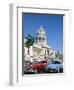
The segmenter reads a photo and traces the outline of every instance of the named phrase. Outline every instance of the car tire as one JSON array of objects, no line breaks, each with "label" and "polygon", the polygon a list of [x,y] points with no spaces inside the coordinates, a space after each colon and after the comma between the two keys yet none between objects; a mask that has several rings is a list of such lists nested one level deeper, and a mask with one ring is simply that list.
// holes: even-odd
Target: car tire
[{"label": "car tire", "polygon": [[38,72],[35,68],[35,73],[39,73]]},{"label": "car tire", "polygon": [[63,73],[63,68],[60,68],[59,71],[59,73]]}]

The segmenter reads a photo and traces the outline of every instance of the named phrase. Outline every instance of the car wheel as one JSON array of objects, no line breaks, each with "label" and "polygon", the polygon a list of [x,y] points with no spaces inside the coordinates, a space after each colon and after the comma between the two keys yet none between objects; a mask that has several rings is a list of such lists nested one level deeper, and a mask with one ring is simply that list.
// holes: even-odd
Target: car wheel
[{"label": "car wheel", "polygon": [[35,73],[39,73],[38,72],[35,68]]},{"label": "car wheel", "polygon": [[59,71],[61,73],[63,73],[63,68],[60,68]]}]

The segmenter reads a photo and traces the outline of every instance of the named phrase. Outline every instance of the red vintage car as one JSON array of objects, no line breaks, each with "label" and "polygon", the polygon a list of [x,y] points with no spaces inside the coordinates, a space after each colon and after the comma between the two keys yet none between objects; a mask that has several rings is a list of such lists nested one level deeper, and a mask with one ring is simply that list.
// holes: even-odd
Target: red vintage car
[{"label": "red vintage car", "polygon": [[47,62],[45,61],[41,61],[39,62],[38,62],[30,64],[30,66],[32,69],[33,70],[37,73],[42,72],[44,72],[46,65],[47,67]]}]

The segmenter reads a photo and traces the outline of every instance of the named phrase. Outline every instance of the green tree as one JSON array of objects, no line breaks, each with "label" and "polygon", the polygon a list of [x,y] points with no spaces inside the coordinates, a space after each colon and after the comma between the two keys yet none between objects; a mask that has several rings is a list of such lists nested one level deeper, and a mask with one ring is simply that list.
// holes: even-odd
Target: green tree
[{"label": "green tree", "polygon": [[34,37],[32,37],[29,33],[27,37],[26,38],[25,36],[26,40],[25,44],[28,49],[28,53],[29,55],[29,50],[30,46],[32,46],[35,40]]},{"label": "green tree", "polygon": [[55,54],[55,57],[58,58],[59,58],[59,54],[60,55],[58,50]]}]

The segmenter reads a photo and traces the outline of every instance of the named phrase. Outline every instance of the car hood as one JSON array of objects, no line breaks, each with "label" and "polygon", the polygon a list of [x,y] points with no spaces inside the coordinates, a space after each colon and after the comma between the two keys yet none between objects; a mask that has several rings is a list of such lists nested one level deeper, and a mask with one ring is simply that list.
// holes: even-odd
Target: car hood
[{"label": "car hood", "polygon": [[49,64],[49,66],[48,64],[46,68],[55,68],[59,67],[62,68],[64,66],[61,64]]}]

